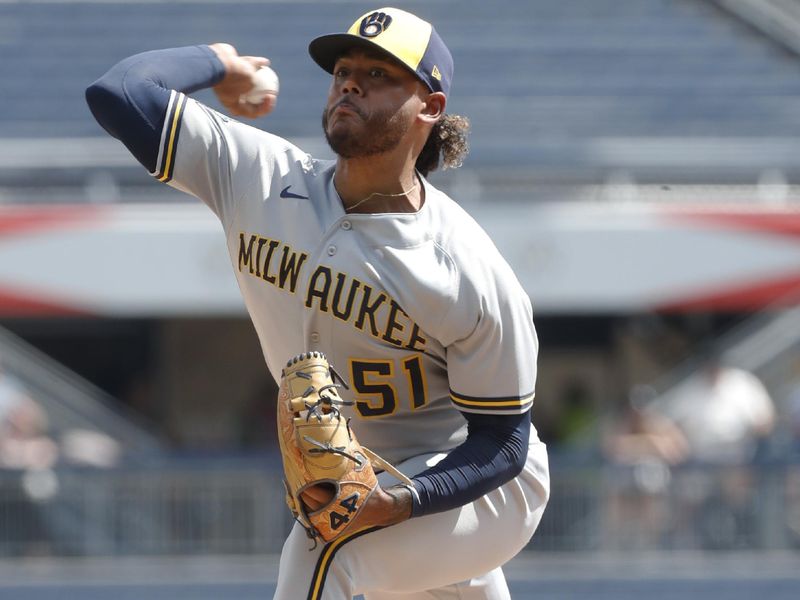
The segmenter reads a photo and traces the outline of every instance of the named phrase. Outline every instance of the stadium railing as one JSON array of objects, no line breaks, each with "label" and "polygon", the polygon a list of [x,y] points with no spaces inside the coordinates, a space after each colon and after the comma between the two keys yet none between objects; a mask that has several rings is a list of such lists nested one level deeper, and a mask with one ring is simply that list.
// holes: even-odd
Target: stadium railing
[{"label": "stadium railing", "polygon": [[[286,506],[277,456],[259,458],[182,460],[145,467],[109,469],[68,469],[36,472],[0,471],[0,557],[63,556],[244,555],[278,553],[292,523]],[[542,522],[528,548],[533,551],[554,552],[772,550],[800,549],[800,461],[724,467],[694,464],[675,469],[654,462],[622,467],[596,461],[580,463],[565,461],[555,455],[552,467],[552,496]]]}]

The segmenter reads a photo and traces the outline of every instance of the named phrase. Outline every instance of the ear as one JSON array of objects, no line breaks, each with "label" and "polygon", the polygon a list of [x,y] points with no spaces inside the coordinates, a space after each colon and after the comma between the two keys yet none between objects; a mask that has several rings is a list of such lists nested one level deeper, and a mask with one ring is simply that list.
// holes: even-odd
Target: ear
[{"label": "ear", "polygon": [[447,101],[445,94],[441,92],[431,92],[424,100],[418,117],[423,121],[432,125],[434,124],[444,115]]}]

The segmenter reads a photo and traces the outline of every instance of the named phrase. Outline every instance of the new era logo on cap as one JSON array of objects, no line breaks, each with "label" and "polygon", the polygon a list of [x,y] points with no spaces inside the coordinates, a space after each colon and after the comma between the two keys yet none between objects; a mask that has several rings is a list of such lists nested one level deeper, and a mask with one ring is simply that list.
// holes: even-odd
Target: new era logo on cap
[{"label": "new era logo on cap", "polygon": [[431,91],[449,93],[453,72],[452,56],[433,26],[428,22],[408,12],[395,8],[388,7],[370,11],[358,18],[345,33],[324,35],[313,40],[309,46],[309,53],[322,68],[331,74],[339,56],[355,47],[379,49],[399,61],[415,74]]}]

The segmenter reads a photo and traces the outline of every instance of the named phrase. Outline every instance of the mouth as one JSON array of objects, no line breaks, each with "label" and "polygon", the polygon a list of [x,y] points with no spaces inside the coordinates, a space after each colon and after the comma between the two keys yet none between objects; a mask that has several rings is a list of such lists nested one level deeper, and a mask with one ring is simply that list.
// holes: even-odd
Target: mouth
[{"label": "mouth", "polygon": [[363,119],[364,117],[360,109],[350,102],[348,101],[341,101],[329,110],[329,117],[337,114],[342,115],[346,115],[348,114],[357,116]]}]

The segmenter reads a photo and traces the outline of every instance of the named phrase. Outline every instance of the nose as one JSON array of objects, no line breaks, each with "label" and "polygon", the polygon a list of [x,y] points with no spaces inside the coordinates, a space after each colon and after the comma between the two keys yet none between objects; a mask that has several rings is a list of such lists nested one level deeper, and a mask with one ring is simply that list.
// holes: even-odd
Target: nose
[{"label": "nose", "polygon": [[363,93],[362,89],[353,73],[351,73],[342,81],[340,89],[342,94],[353,94],[360,97]]}]

